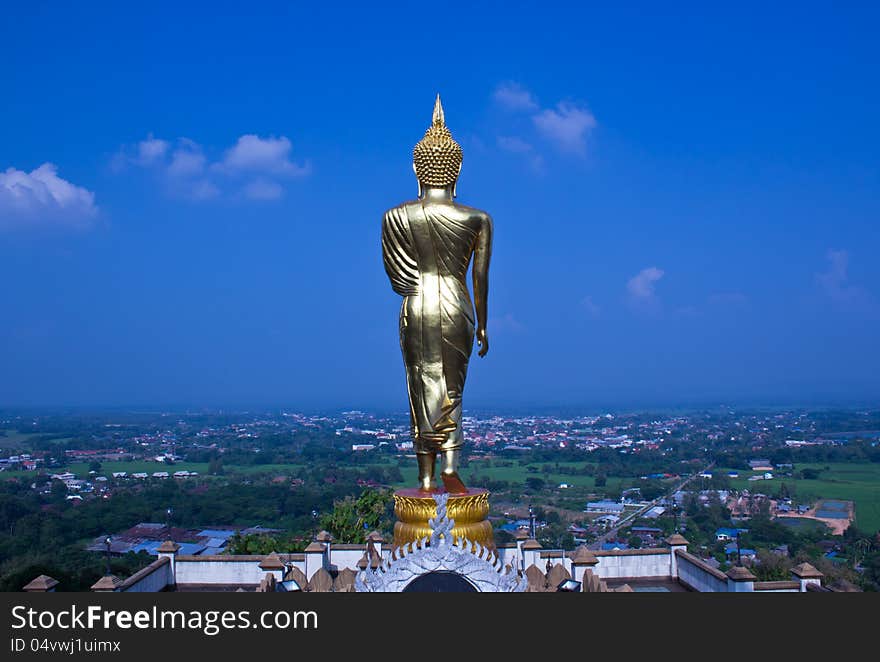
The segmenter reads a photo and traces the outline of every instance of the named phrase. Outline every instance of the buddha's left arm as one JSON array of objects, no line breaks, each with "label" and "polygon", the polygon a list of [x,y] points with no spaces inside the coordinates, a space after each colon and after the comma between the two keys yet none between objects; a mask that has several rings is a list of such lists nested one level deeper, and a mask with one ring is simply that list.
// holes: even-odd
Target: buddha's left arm
[{"label": "buddha's left arm", "polygon": [[487,317],[488,280],[489,265],[492,249],[492,240],[493,226],[491,217],[485,215],[479,234],[478,234],[474,251],[473,278],[474,295],[477,323],[477,340],[480,347],[479,355],[484,356],[488,350],[488,339],[486,331]]}]

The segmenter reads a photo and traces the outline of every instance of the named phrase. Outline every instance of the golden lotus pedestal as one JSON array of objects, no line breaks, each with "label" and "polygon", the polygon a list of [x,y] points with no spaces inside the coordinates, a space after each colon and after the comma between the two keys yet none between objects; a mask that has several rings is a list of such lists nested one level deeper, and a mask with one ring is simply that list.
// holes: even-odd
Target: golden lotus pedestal
[{"label": "golden lotus pedestal", "polygon": [[[456,523],[451,532],[455,538],[462,537],[493,550],[495,546],[492,527],[487,518],[489,513],[488,490],[470,488],[466,494],[450,494],[447,503],[447,517]],[[396,548],[432,535],[428,520],[437,516],[436,503],[432,494],[411,488],[398,490],[394,494],[396,523],[394,527],[393,546]]]}]

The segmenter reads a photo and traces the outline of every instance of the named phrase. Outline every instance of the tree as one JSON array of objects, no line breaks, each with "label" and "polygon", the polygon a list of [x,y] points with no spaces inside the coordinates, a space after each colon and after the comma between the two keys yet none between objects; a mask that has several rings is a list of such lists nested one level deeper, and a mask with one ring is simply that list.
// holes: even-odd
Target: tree
[{"label": "tree", "polygon": [[101,462],[100,462],[96,460],[89,463],[89,470],[98,473],[101,471],[101,466],[102,468]]},{"label": "tree", "polygon": [[753,571],[760,581],[771,581],[786,580],[790,578],[790,571],[792,564],[789,558],[785,556],[764,550],[759,549],[757,552],[757,559],[758,563],[753,567]]},{"label": "tree", "polygon": [[357,499],[347,495],[344,499],[335,501],[331,512],[322,516],[320,520],[321,527],[329,532],[337,542],[354,544],[366,542],[366,535],[373,530],[389,529],[391,521],[390,507],[392,502],[392,496],[390,490],[374,489],[365,489]]},{"label": "tree", "polygon": [[269,554],[273,552],[289,553],[302,551],[306,546],[306,542],[289,534],[272,535],[262,534],[250,534],[243,536],[237,531],[229,540],[227,544],[227,549],[230,554]]},{"label": "tree", "polygon": [[535,477],[527,477],[525,482],[527,488],[531,491],[535,492],[539,491],[544,488],[545,482],[543,479]]},{"label": "tree", "polygon": [[209,462],[208,471],[209,475],[222,475],[224,472],[222,460],[219,456],[213,456]]},{"label": "tree", "polygon": [[54,500],[62,500],[66,495],[68,491],[66,485],[63,481],[59,480],[53,480],[51,484],[51,494]]},{"label": "tree", "polygon": [[605,487],[607,483],[607,479],[606,474],[602,473],[597,475],[594,480],[595,487]]}]

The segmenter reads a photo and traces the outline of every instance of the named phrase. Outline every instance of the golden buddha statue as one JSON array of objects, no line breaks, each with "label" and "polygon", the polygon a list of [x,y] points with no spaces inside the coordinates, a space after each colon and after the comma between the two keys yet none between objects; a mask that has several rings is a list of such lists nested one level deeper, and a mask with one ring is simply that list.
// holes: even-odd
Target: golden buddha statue
[{"label": "golden buddha statue", "polygon": [[[441,457],[441,476],[446,491],[453,495],[469,493],[458,473],[463,437],[461,423],[463,391],[475,333],[481,358],[488,352],[487,321],[488,273],[492,242],[492,222],[488,213],[455,203],[456,185],[462,162],[462,151],[446,126],[439,94],[435,103],[432,124],[414,149],[414,171],[419,184],[419,197],[386,211],[382,226],[382,242],[384,266],[394,291],[403,297],[399,321],[400,342],[406,371],[413,443],[418,460],[419,490],[426,493],[434,490],[434,475],[437,456]],[[466,276],[473,256],[473,304],[466,283]]]}]

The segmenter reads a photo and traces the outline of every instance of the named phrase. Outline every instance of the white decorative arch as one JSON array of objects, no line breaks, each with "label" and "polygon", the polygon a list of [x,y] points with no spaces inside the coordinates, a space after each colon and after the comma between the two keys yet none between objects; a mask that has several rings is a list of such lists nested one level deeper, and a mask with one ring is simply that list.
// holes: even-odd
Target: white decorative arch
[{"label": "white decorative arch", "polygon": [[440,494],[433,497],[437,505],[437,516],[429,520],[431,535],[397,548],[393,551],[392,560],[385,560],[375,570],[365,569],[359,572],[356,578],[355,587],[357,592],[402,592],[413,580],[427,573],[444,571],[459,574],[480,592],[523,592],[528,582],[509,566],[504,566],[493,550],[463,538],[453,539],[451,532],[455,521],[447,517],[447,504],[448,494]]}]

